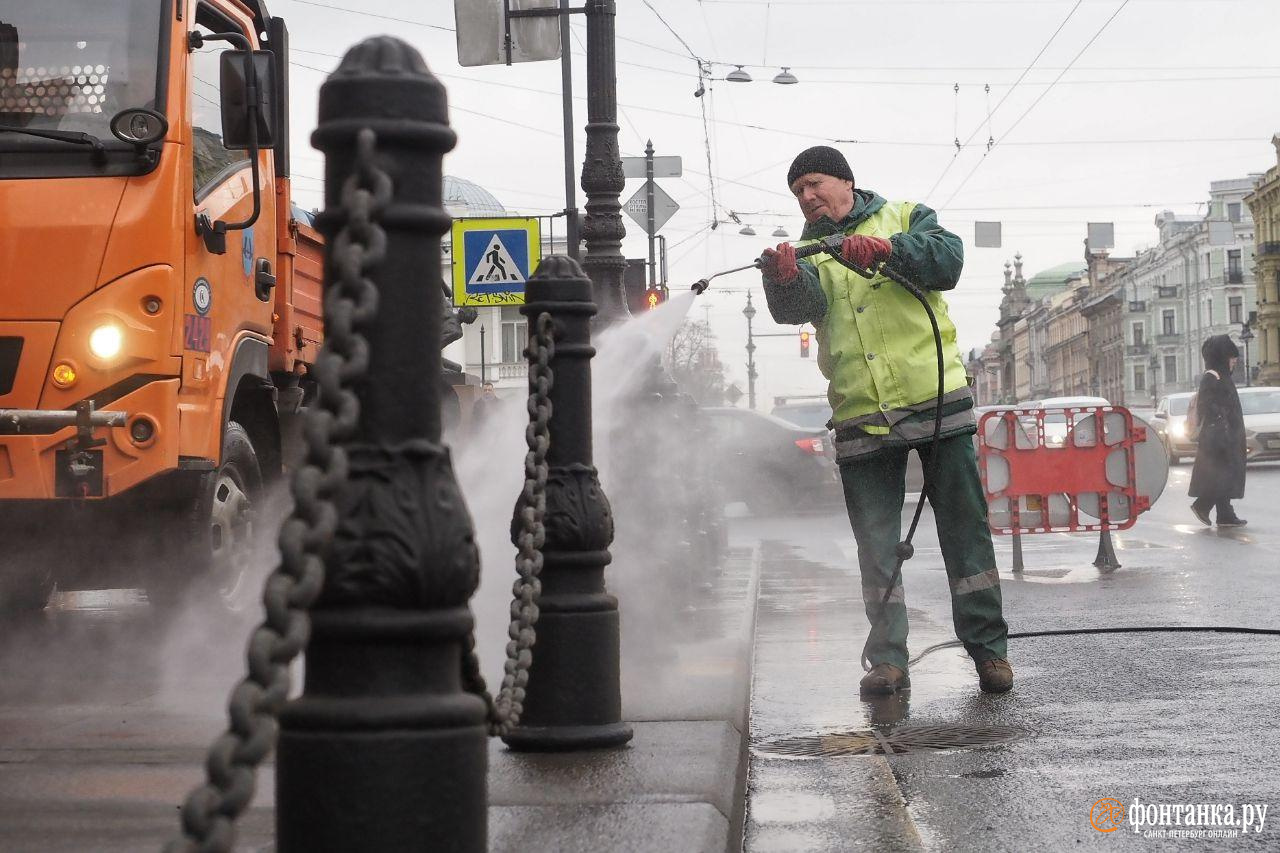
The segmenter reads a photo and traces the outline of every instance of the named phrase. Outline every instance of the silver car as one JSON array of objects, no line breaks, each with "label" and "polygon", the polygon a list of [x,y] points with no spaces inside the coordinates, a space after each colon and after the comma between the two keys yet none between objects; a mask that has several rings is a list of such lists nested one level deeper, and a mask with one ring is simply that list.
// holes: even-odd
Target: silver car
[{"label": "silver car", "polygon": [[1196,450],[1196,442],[1187,434],[1186,417],[1193,392],[1171,394],[1161,398],[1153,415],[1151,424],[1166,447],[1171,465],[1178,464],[1183,458],[1194,457]]},{"label": "silver car", "polygon": [[1248,387],[1238,389],[1246,432],[1248,462],[1280,459],[1280,387]]}]

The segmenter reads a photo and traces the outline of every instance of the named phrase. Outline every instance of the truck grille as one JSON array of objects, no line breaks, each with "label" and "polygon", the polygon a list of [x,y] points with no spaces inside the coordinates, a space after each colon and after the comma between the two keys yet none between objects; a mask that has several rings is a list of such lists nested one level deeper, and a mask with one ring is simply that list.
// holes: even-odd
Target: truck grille
[{"label": "truck grille", "polygon": [[24,339],[19,337],[0,337],[0,396],[7,395],[12,391]]}]

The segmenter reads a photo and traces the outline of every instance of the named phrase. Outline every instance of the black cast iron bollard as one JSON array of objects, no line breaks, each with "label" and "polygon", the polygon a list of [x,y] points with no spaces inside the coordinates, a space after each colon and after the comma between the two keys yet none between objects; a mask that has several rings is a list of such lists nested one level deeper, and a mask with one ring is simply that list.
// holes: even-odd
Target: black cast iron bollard
[{"label": "black cast iron bollard", "polygon": [[[621,721],[619,613],[616,599],[606,591],[604,577],[614,530],[611,511],[593,464],[590,360],[595,352],[590,342],[590,322],[597,309],[592,300],[592,284],[575,261],[562,255],[545,258],[526,285],[526,304],[520,309],[533,323],[544,311],[552,315],[556,330],[553,375],[545,523],[546,532],[536,641],[520,725],[502,738],[513,750],[558,751],[622,746],[632,738],[632,729]],[[512,535],[518,530],[519,504]]]},{"label": "black cast iron bollard", "polygon": [[[357,434],[346,446],[350,459],[349,485],[336,499],[341,521],[328,557],[323,592],[313,612],[304,693],[282,712],[277,771],[277,848],[284,853],[324,853],[328,851],[483,851],[486,846],[487,737],[484,702],[461,688],[461,647],[474,625],[468,603],[478,584],[478,559],[471,522],[440,436],[440,237],[451,223],[442,206],[442,155],[456,144],[448,125],[445,90],[412,47],[391,37],[368,39],[351,50],[321,89],[319,123],[312,143],[326,154],[326,209],[317,223],[326,237],[326,287],[363,275],[377,291],[377,311],[356,321],[368,346],[367,377],[356,386],[361,408]],[[369,258],[378,256],[385,236],[385,258],[370,270]],[[358,186],[374,189],[368,198],[352,191]]]}]

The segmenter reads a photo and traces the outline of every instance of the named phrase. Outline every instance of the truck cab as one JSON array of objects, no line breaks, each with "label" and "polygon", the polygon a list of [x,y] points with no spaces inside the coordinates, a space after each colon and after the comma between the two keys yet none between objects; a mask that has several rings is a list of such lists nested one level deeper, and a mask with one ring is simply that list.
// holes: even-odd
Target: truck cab
[{"label": "truck cab", "polygon": [[[54,530],[95,554],[134,535],[145,544],[171,540],[179,557],[133,560],[155,568],[143,584],[156,596],[206,576],[220,589],[236,583],[264,491],[282,470],[281,422],[299,403],[298,381],[321,342],[320,290],[322,255],[319,235],[294,214],[289,191],[287,29],[256,0],[0,0],[0,503],[0,531],[6,542],[49,548]],[[99,559],[54,561],[54,572],[0,566],[0,608],[42,603],[52,585],[97,586],[116,582]]]}]

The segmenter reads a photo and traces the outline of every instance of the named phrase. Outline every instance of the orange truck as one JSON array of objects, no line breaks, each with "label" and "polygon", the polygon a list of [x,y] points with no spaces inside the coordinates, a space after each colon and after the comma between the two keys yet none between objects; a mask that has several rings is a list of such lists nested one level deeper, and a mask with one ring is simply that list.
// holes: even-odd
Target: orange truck
[{"label": "orange truck", "polygon": [[308,216],[291,203],[288,133],[288,34],[282,19],[270,17],[260,0],[0,0],[0,610],[42,609],[52,589],[141,585],[154,601],[179,599],[196,588],[233,597],[241,586],[264,496],[283,471],[287,436],[308,390],[307,369],[321,342],[322,243]]}]

